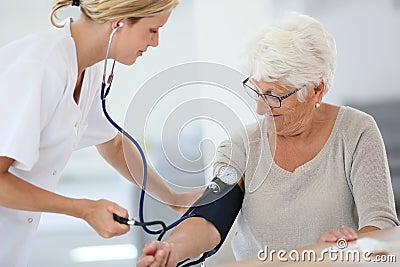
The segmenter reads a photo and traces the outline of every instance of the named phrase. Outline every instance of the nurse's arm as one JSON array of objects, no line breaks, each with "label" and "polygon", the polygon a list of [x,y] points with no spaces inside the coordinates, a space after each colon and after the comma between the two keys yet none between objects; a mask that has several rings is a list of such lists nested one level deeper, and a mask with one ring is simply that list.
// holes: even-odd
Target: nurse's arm
[{"label": "nurse's arm", "polygon": [[[143,170],[142,160],[138,151],[130,141],[126,139],[122,143],[122,134],[118,133],[112,140],[96,146],[97,149],[101,156],[115,169],[128,180],[140,187],[142,182]],[[157,174],[149,165],[148,168],[146,191],[151,193],[171,207],[181,213],[187,209],[180,209],[179,206],[183,206],[190,207],[193,202],[202,194],[203,190],[198,190],[184,194],[178,194],[171,189]]]},{"label": "nurse's arm", "polygon": [[0,156],[0,206],[7,208],[19,210],[39,212],[48,212],[68,215],[83,219],[97,231],[101,236],[106,238],[123,234],[129,231],[129,227],[115,222],[112,215],[114,213],[124,217],[128,217],[128,213],[126,210],[114,203],[106,200],[99,200],[97,201],[85,199],[76,199],[65,197],[43,189],[25,181],[14,175],[9,172],[9,168],[13,164],[14,159]]}]

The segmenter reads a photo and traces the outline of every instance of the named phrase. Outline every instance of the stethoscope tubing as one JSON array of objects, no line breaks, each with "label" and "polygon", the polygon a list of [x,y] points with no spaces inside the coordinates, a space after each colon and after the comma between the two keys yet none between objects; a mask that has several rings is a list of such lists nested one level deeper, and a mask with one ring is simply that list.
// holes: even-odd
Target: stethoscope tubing
[{"label": "stethoscope tubing", "polygon": [[[195,215],[191,213],[184,216],[167,226],[163,221],[153,221],[145,222],[144,217],[144,200],[146,191],[148,167],[144,152],[139,143],[127,132],[113,120],[107,111],[106,98],[110,91],[114,72],[115,60],[114,60],[111,73],[108,81],[108,85],[107,87],[106,80],[107,62],[109,58],[109,54],[113,38],[118,28],[117,27],[111,32],[105,56],[101,88],[101,99],[103,112],[106,118],[117,130],[131,141],[135,145],[139,152],[142,160],[143,168],[143,174],[139,205],[139,221],[132,219],[130,220],[114,214],[114,220],[121,223],[129,225],[140,226],[146,233],[154,235],[159,235],[157,239],[160,242],[167,231],[173,228],[183,221]],[[199,259],[185,264],[186,261],[179,263],[178,266],[187,267],[199,263],[205,260],[210,254],[204,253]],[[151,225],[161,225],[162,229],[158,230],[152,230],[147,227]]]}]

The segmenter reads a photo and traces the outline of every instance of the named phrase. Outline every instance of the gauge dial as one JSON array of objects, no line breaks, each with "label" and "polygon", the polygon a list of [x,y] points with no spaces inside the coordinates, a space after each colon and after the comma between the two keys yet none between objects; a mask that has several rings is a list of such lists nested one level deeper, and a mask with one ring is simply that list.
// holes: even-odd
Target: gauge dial
[{"label": "gauge dial", "polygon": [[217,176],[220,180],[226,184],[231,185],[233,185],[237,183],[238,181],[238,175],[236,169],[230,166],[226,165],[227,166],[222,166],[219,170]]}]

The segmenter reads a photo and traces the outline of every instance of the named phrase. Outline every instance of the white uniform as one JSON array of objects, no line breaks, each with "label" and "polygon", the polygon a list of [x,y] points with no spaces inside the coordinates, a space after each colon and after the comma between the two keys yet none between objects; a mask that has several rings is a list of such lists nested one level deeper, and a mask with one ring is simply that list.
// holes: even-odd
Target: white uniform
[{"label": "white uniform", "polygon": [[[63,29],[53,28],[47,31],[31,35],[0,48],[0,155],[16,159],[9,171],[18,177],[47,190],[54,191],[59,180],[60,174],[74,150],[108,141],[116,135],[116,130],[106,121],[101,109],[100,93],[102,69],[100,65],[92,66],[86,70],[78,105],[74,100],[73,95],[78,74],[75,44],[71,36],[69,19]],[[30,247],[42,213],[21,211],[0,207],[0,267],[27,267]]]}]

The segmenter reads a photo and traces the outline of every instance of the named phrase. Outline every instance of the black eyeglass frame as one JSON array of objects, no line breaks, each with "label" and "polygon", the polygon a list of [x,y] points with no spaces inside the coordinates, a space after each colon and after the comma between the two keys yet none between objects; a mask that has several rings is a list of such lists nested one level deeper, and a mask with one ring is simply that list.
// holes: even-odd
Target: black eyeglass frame
[{"label": "black eyeglass frame", "polygon": [[[261,97],[266,104],[271,107],[276,108],[280,108],[282,105],[282,101],[286,99],[297,92],[303,88],[298,88],[291,92],[285,95],[280,97],[272,95],[267,93],[263,94],[249,86],[247,83],[250,79],[250,77],[247,77],[246,79],[242,81],[242,84],[245,90],[248,89],[252,90],[254,92],[259,96],[257,97]],[[266,97],[270,97],[279,101],[279,106],[271,106],[266,98]]]}]

